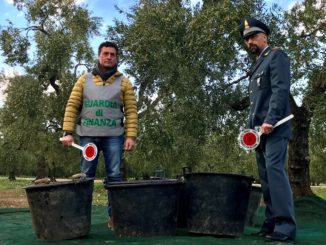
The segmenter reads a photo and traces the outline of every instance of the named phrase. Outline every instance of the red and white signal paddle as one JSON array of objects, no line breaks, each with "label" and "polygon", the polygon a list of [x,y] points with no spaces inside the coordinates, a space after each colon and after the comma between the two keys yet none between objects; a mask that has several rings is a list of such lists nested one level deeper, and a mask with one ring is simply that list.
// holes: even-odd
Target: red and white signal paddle
[{"label": "red and white signal paddle", "polygon": [[[90,161],[94,160],[96,158],[98,151],[98,150],[95,144],[93,143],[89,143],[87,144],[83,147],[73,142],[71,145],[72,146],[82,151],[82,154],[85,160]],[[60,141],[62,141],[62,138],[60,138]]]},{"label": "red and white signal paddle", "polygon": [[[253,150],[254,149],[259,145],[260,141],[260,137],[262,134],[262,132],[260,130],[259,132],[253,129],[244,129],[239,135],[238,139],[240,147],[247,151]],[[294,115],[292,114],[288,116],[277,122],[273,127],[274,128],[286,122],[294,117]]]}]

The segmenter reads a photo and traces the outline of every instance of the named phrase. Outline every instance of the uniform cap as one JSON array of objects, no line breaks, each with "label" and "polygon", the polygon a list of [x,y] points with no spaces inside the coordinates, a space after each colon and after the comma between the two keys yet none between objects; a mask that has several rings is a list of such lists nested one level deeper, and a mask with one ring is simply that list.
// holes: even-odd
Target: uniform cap
[{"label": "uniform cap", "polygon": [[240,34],[243,39],[248,38],[248,37],[261,32],[266,34],[267,36],[270,34],[270,30],[269,27],[262,22],[254,18],[247,18],[243,20],[240,26]]}]

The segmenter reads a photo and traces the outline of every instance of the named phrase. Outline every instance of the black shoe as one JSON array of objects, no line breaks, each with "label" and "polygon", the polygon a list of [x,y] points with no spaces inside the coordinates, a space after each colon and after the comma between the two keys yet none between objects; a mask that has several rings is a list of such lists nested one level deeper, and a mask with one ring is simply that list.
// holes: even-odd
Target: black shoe
[{"label": "black shoe", "polygon": [[268,242],[278,241],[281,242],[292,242],[295,240],[293,239],[287,235],[284,234],[276,231],[271,234],[265,236],[265,241]]}]

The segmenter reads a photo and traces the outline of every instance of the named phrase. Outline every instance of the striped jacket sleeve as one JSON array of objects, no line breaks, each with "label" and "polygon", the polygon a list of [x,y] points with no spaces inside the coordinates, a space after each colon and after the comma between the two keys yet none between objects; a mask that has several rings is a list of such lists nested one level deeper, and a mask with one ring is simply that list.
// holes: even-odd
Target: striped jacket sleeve
[{"label": "striped jacket sleeve", "polygon": [[80,112],[82,106],[83,96],[83,90],[86,77],[86,75],[83,75],[78,79],[73,88],[67,103],[65,110],[64,118],[63,123],[63,131],[68,132],[72,132],[75,130],[75,126],[77,118]]},{"label": "striped jacket sleeve", "polygon": [[138,129],[138,121],[137,106],[135,94],[131,83],[128,78],[124,77],[121,83],[121,91],[122,101],[124,108],[125,120],[124,124],[125,128],[125,133],[126,137],[132,137],[136,138],[137,137]]}]

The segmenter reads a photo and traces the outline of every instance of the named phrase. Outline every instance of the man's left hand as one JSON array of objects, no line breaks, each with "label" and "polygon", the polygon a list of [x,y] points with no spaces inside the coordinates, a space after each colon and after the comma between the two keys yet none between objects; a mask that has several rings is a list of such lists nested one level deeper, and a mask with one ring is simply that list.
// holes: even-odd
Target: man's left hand
[{"label": "man's left hand", "polygon": [[125,141],[124,148],[124,150],[129,151],[133,150],[135,146],[135,139],[131,137],[127,137]]}]

